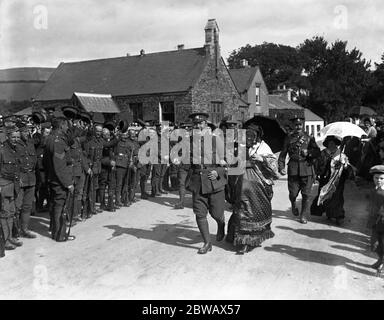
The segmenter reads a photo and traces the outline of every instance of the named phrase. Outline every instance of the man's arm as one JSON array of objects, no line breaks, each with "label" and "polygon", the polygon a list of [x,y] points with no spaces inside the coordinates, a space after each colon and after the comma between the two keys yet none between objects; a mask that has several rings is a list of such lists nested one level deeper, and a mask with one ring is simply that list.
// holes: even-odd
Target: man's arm
[{"label": "man's arm", "polygon": [[285,174],[285,162],[288,151],[289,141],[289,137],[286,137],[284,141],[283,148],[279,156],[278,161],[278,170],[281,174]]}]

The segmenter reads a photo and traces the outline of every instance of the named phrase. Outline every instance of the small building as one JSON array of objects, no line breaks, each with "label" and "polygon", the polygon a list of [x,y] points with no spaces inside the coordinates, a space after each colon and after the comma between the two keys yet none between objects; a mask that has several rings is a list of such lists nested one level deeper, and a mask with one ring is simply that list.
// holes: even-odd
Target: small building
[{"label": "small building", "polygon": [[44,108],[54,109],[70,103],[74,92],[79,92],[91,94],[110,94],[121,111],[118,118],[133,122],[139,119],[148,120],[160,120],[174,122],[182,122],[188,119],[188,115],[193,112],[207,112],[210,116],[210,121],[217,124],[225,117],[232,119],[247,119],[249,115],[248,103],[241,98],[234,84],[220,52],[219,29],[215,19],[209,19],[205,27],[205,43],[203,47],[185,50],[183,45],[179,45],[178,50],[146,54],[143,49],[139,55],[68,63],[61,63],[34,99],[34,109]]},{"label": "small building", "polygon": [[319,132],[324,126],[324,120],[320,117],[310,110],[302,107],[289,99],[288,91],[283,92],[285,93],[279,94],[273,94],[269,95],[269,116],[278,120],[282,126],[288,129],[291,126],[289,118],[290,119],[296,116],[302,117],[305,119],[304,130],[309,134],[315,137],[319,136]]},{"label": "small building", "polygon": [[268,94],[268,90],[265,83],[261,72],[258,66],[254,67],[250,67],[247,60],[243,59],[241,62],[241,68],[229,70],[231,76],[242,99],[249,104],[249,113],[250,117],[257,115],[268,115],[269,109]]}]

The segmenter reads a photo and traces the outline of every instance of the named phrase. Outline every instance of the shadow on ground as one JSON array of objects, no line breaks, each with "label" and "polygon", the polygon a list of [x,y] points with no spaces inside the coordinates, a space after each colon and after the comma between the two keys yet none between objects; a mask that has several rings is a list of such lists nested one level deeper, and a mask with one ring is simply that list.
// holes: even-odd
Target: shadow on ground
[{"label": "shadow on ground", "polygon": [[362,268],[369,268],[370,265],[363,264],[352,260],[343,256],[331,253],[312,250],[301,248],[292,247],[287,245],[274,244],[274,245],[265,248],[263,249],[270,252],[274,252],[291,256],[297,259],[302,261],[316,263],[335,267],[338,266],[345,266],[347,269],[370,276],[374,275],[376,273],[372,268],[372,271],[364,269]]},{"label": "shadow on ground", "polygon": [[336,230],[316,229],[318,230],[302,229],[294,229],[289,227],[283,226],[277,226],[276,229],[288,230],[307,237],[318,239],[323,239],[338,243],[355,246],[359,248],[364,249],[368,248],[369,244],[369,237],[367,236],[357,234],[349,232],[343,232]]},{"label": "shadow on ground", "polygon": [[[181,224],[157,224],[153,226],[151,230],[140,229],[136,228],[128,228],[115,225],[107,225],[103,227],[107,228],[114,231],[108,240],[112,240],[117,237],[124,235],[128,235],[133,236],[139,239],[145,239],[155,241],[169,245],[198,250],[201,246],[196,244],[202,244],[202,237],[196,227]],[[223,241],[219,242],[215,241],[215,235],[211,234],[211,239],[213,247],[218,247],[228,251],[234,251],[232,244]]]}]

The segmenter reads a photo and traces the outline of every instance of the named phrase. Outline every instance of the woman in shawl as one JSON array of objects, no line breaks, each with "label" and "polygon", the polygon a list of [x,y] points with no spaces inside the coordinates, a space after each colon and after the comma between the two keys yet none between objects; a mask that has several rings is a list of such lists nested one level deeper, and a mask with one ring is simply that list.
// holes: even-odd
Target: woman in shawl
[{"label": "woman in shawl", "polygon": [[228,231],[226,240],[234,244],[237,249],[237,254],[243,254],[260,245],[265,240],[275,236],[271,229],[272,215],[271,201],[273,196],[272,184],[273,186],[273,179],[277,178],[277,159],[268,145],[262,140],[263,134],[262,127],[251,125],[247,128],[246,135],[246,166],[244,174],[238,176],[235,185],[236,200],[233,206],[233,213],[228,224]]},{"label": "woman in shawl", "polygon": [[[314,200],[311,206],[311,214],[314,215],[321,216],[325,212],[328,219],[335,218],[337,226],[341,224],[345,216],[344,203],[344,186],[347,178],[353,175],[353,170],[349,163],[348,158],[340,149],[340,147],[342,140],[335,136],[327,136],[323,143],[326,148],[320,152],[321,154],[317,161],[315,168],[319,183],[319,194]],[[319,196],[321,197],[320,205],[318,202]]]}]

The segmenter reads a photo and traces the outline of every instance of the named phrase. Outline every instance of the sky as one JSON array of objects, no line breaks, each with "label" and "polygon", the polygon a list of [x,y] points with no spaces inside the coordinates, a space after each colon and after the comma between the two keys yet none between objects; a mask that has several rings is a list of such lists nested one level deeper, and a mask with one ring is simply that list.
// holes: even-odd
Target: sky
[{"label": "sky", "polygon": [[138,55],[142,48],[147,53],[163,51],[176,50],[178,44],[184,44],[186,48],[202,47],[205,41],[204,28],[208,19],[216,19],[220,30],[220,43],[222,55],[226,61],[232,51],[248,44],[253,45],[269,42],[295,46],[316,35],[322,36],[331,43],[336,40],[348,41],[348,49],[358,48],[366,59],[379,63],[384,52],[384,1],[378,0],[239,0],[112,0],[0,0],[0,69],[19,67],[57,67],[60,62],[67,62],[133,55]]}]

